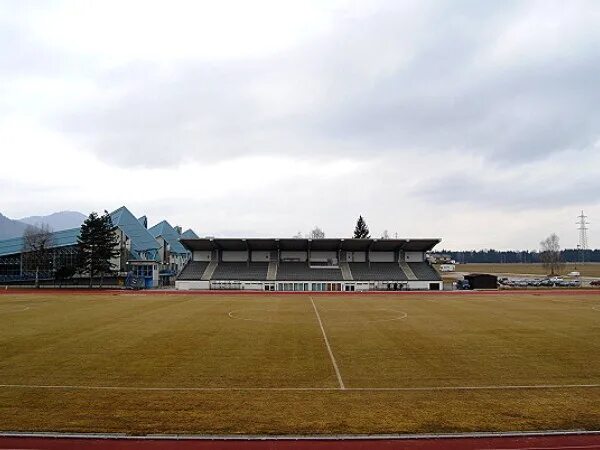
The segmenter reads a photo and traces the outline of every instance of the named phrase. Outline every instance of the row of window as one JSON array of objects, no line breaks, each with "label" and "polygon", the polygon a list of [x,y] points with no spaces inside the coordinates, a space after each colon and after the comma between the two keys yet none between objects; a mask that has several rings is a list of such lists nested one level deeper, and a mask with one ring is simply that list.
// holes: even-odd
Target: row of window
[{"label": "row of window", "polygon": [[342,291],[342,283],[324,283],[320,282],[306,283],[287,282],[283,283],[278,283],[278,290],[281,291]]},{"label": "row of window", "polygon": [[132,269],[132,271],[135,276],[142,277],[152,277],[153,275],[153,265],[134,265]]}]

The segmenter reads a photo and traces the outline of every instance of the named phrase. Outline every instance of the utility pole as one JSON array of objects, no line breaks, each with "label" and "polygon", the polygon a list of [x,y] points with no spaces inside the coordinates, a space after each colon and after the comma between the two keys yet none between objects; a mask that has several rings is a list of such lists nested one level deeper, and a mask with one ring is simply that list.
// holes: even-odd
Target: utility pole
[{"label": "utility pole", "polygon": [[585,253],[587,249],[587,233],[589,222],[587,222],[587,217],[582,210],[578,218],[579,219],[577,223],[579,232],[579,243],[578,248],[580,252],[580,260],[583,265],[585,261]]}]

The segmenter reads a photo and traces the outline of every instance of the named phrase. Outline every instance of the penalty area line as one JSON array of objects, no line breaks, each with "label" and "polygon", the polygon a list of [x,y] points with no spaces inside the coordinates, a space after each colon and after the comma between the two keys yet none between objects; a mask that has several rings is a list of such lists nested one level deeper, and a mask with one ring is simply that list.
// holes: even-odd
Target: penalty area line
[{"label": "penalty area line", "polygon": [[342,390],[346,389],[342,379],[340,371],[332,350],[321,319],[320,315],[312,297],[313,296],[309,296],[309,298],[313,307],[321,330],[326,346],[328,352],[339,384],[339,388]]},{"label": "penalty area line", "polygon": [[[146,391],[189,392],[241,392],[276,391],[285,392],[340,391],[340,387],[197,387],[191,386],[187,387],[165,386],[148,387],[138,386],[80,385],[53,385],[31,384],[0,384],[0,389],[34,389],[67,390],[126,391],[137,391],[142,392]],[[342,388],[347,392],[406,392],[441,391],[474,391],[497,390],[567,389],[588,388],[600,388],[600,384],[544,384],[540,385],[497,385],[465,386],[437,386],[393,387],[358,387]]]}]

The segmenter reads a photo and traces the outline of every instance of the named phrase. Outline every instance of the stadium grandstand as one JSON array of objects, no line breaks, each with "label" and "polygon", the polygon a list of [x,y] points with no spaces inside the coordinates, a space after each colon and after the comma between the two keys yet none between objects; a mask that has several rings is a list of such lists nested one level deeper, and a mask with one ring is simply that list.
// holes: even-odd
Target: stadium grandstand
[{"label": "stadium grandstand", "polygon": [[[112,262],[115,268],[116,275],[106,280],[107,284],[123,284],[132,283],[139,287],[149,288],[172,285],[176,277],[192,255],[180,242],[181,237],[193,239],[198,237],[193,230],[182,232],[181,228],[172,226],[165,220],[148,229],[148,222],[146,216],[136,218],[127,207],[123,206],[110,213],[113,224],[117,229],[119,248],[119,254]],[[35,280],[35,270],[28,266],[24,239],[19,237],[0,241],[0,283],[28,284]],[[46,266],[37,275],[42,282],[49,283],[54,280],[56,271],[61,267],[75,265],[80,227],[53,232],[51,236],[51,255]],[[76,283],[78,279],[77,275],[72,281]]]},{"label": "stadium grandstand", "polygon": [[181,243],[193,256],[181,272],[175,284],[177,289],[217,290],[222,289],[280,291],[338,291],[409,290],[442,290],[441,275],[427,262],[426,253],[439,243],[439,239],[259,239],[207,238],[203,239],[182,237]]}]

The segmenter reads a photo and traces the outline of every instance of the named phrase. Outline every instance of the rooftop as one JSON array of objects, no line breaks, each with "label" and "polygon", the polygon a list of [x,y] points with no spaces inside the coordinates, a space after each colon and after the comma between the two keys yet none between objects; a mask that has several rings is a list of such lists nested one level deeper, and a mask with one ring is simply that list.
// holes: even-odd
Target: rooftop
[{"label": "rooftop", "polygon": [[[74,228],[70,229],[57,231],[52,233],[52,239],[51,244],[53,248],[68,246],[77,244],[80,230],[80,228]],[[0,241],[0,256],[4,256],[21,253],[24,249],[24,241],[23,237],[18,237]]]},{"label": "rooftop", "polygon": [[179,241],[180,237],[179,233],[165,220],[155,225],[148,230],[151,235],[155,238],[162,236],[169,245],[171,252],[181,254],[185,254],[189,251]]},{"label": "rooftop", "polygon": [[429,251],[442,240],[437,238],[421,239],[364,239],[342,238],[308,239],[284,238],[204,238],[200,239],[181,239],[181,243],[190,250],[235,250],[239,251],[248,250],[267,250],[304,251],[308,250],[317,251],[330,251],[334,250],[353,251]]}]

